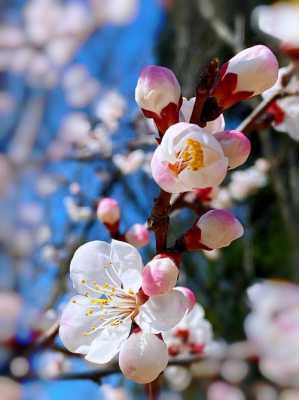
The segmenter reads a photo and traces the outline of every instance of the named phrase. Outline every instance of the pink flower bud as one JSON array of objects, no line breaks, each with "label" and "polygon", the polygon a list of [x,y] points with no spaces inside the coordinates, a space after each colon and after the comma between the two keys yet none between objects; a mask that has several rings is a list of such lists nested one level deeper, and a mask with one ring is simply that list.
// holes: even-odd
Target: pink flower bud
[{"label": "pink flower bud", "polygon": [[220,107],[227,108],[240,101],[256,95],[260,94],[274,85],[278,77],[278,63],[276,58],[270,49],[262,45],[258,45],[243,50],[223,65],[220,71],[220,79],[213,92],[213,95],[217,100]]},{"label": "pink flower bud", "polygon": [[126,232],[125,237],[126,241],[133,246],[138,248],[146,246],[149,242],[149,232],[146,226],[141,224],[135,224],[130,227],[130,229]]},{"label": "pink flower bud", "polygon": [[224,154],[228,159],[230,168],[235,168],[245,163],[250,153],[251,149],[251,144],[247,137],[242,133],[234,130],[230,131],[219,132],[214,135],[220,143],[222,147]]},{"label": "pink flower bud", "polygon": [[149,383],[155,380],[166,367],[168,362],[168,352],[166,344],[154,334],[139,332],[137,333],[132,333],[128,339],[122,344],[119,355],[119,365],[121,370],[125,377],[138,383],[143,384]]},{"label": "pink flower bud", "polygon": [[151,65],[144,68],[142,71],[135,90],[135,100],[143,112],[146,117],[154,119],[159,130],[159,131],[164,133],[169,126],[179,121],[179,110],[182,102],[181,93],[181,89],[176,77],[170,69],[159,66]]},{"label": "pink flower bud", "polygon": [[181,292],[185,297],[187,301],[187,308],[188,312],[190,312],[195,304],[196,304],[196,297],[193,291],[190,289],[186,287],[176,287],[175,290],[177,290]]},{"label": "pink flower bud", "polygon": [[97,210],[97,216],[100,221],[105,224],[112,225],[116,224],[120,219],[120,211],[119,206],[117,201],[111,198],[104,198],[99,202]]},{"label": "pink flower bud", "polygon": [[142,280],[142,288],[145,294],[149,296],[158,295],[164,294],[173,289],[176,283],[178,277],[179,271],[175,263],[170,257],[157,258],[156,257],[148,263],[145,267],[143,271]]},{"label": "pink flower bud", "polygon": [[225,247],[231,244],[231,242],[237,239],[243,235],[244,230],[240,222],[235,218],[233,214],[225,210],[211,210],[206,213],[200,217],[196,225],[199,229],[201,233],[201,237],[200,240],[203,245],[211,249],[213,249]]}]

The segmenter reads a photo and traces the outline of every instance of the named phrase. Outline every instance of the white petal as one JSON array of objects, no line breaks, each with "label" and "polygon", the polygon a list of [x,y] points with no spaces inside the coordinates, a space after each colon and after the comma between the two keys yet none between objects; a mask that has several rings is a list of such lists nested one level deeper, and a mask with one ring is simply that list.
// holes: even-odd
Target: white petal
[{"label": "white petal", "polygon": [[118,326],[106,328],[98,335],[92,343],[87,354],[85,358],[89,361],[95,363],[99,364],[103,364],[108,362],[112,360],[115,355],[119,352],[121,344],[128,338],[130,332],[131,326],[131,320],[127,320]]},{"label": "white petal", "polygon": [[141,307],[140,312],[136,319],[137,324],[143,329],[149,331],[161,332],[162,331],[168,331],[178,324],[183,317],[187,309],[187,303],[184,295],[180,292],[176,290],[173,290],[164,295],[155,296],[151,296],[147,302]]},{"label": "white petal", "polygon": [[212,327],[210,323],[206,320],[202,319],[200,323],[198,323],[196,329],[191,329],[190,341],[194,343],[208,344],[212,339]]},{"label": "white petal", "polygon": [[131,245],[122,241],[112,240],[111,245],[111,261],[119,276],[125,290],[131,289],[136,292],[138,291],[141,285],[141,273],[143,266],[142,260],[140,255],[137,249]]},{"label": "white petal", "polygon": [[188,190],[178,178],[172,173],[168,167],[163,154],[161,146],[158,146],[155,151],[151,163],[151,167],[153,178],[162,189],[170,193],[179,193],[184,192]]},{"label": "white petal", "polygon": [[109,283],[115,286],[115,282],[108,277],[105,270],[107,268],[111,269],[110,262],[110,246],[108,243],[101,241],[92,241],[84,244],[77,249],[71,261],[70,268],[70,276],[74,287],[79,293],[84,294],[87,292],[86,286],[81,282],[86,280],[89,284],[94,281],[101,285],[105,283]]},{"label": "white petal", "polygon": [[191,171],[187,169],[183,170],[179,175],[179,179],[184,182],[186,186],[188,186],[189,190],[209,187],[218,186],[224,179],[227,173],[228,164],[228,160],[224,157],[219,159],[219,161],[215,162],[208,166],[200,169],[199,171]]},{"label": "white petal", "polygon": [[189,99],[183,98],[183,100],[182,105],[180,111],[182,114],[182,121],[185,122],[189,122],[191,117],[195,102],[195,97]]},{"label": "white petal", "polygon": [[90,344],[95,339],[95,334],[89,335],[83,335],[95,325],[98,317],[86,316],[86,311],[90,305],[90,300],[84,296],[78,295],[71,298],[71,299],[64,309],[61,317],[60,324],[59,335],[65,347],[71,352],[85,354],[88,352]]},{"label": "white petal", "polygon": [[204,129],[207,132],[212,134],[223,131],[225,128],[225,122],[223,114],[220,114],[215,120],[211,121],[209,121]]}]

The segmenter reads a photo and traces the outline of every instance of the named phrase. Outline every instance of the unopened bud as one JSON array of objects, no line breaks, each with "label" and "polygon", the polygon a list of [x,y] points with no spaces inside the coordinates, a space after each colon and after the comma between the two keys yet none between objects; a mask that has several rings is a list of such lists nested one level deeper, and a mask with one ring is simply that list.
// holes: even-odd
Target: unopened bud
[{"label": "unopened bud", "polygon": [[229,168],[233,169],[241,165],[246,162],[250,153],[251,149],[251,144],[247,137],[242,133],[237,131],[231,130],[233,131],[229,131],[219,132],[214,135],[220,143],[222,147],[224,154],[228,159],[229,163]]},{"label": "unopened bud", "polygon": [[243,235],[244,230],[240,222],[235,218],[233,214],[225,210],[211,210],[201,216],[197,222],[184,236],[184,241],[185,247],[189,250],[196,250],[200,249],[209,250],[225,247],[231,244],[231,242],[237,239]]},{"label": "unopened bud", "polygon": [[178,277],[179,271],[175,263],[172,259],[167,257],[158,258],[154,257],[145,267],[143,271],[142,280],[142,289],[148,296],[159,295],[166,293],[172,289],[175,285]]},{"label": "unopened bud", "polygon": [[149,242],[149,231],[145,225],[139,224],[135,224],[130,227],[130,229],[126,232],[125,237],[126,241],[133,246],[138,248],[146,246]]},{"label": "unopened bud", "polygon": [[125,341],[121,347],[119,355],[119,365],[122,372],[126,378],[141,384],[149,383],[155,380],[166,367],[168,362],[168,352],[166,344],[154,334],[139,332],[137,333],[132,333],[129,338]]},{"label": "unopened bud", "polygon": [[225,247],[231,244],[231,242],[237,239],[243,235],[244,230],[241,224],[235,217],[233,214],[225,210],[211,210],[206,213],[200,217],[196,225],[200,229],[201,233],[201,243],[211,249],[213,249]]},{"label": "unopened bud", "polygon": [[196,303],[196,297],[193,291],[190,289],[186,287],[181,287],[179,286],[174,289],[180,291],[185,297],[187,301],[187,309],[189,313],[193,308],[193,307]]},{"label": "unopened bud", "polygon": [[144,68],[142,71],[135,90],[135,100],[143,112],[146,117],[154,119],[159,130],[164,132],[169,126],[179,121],[179,110],[182,102],[181,93],[181,89],[176,77],[170,69],[159,66],[151,65]]},{"label": "unopened bud", "polygon": [[225,64],[222,67],[220,71],[221,78],[213,91],[213,96],[216,97],[218,104],[223,108],[227,108],[240,101],[256,95],[260,94],[271,87],[276,83],[278,76],[278,63],[276,57],[268,47],[261,45],[257,45],[243,50],[236,55]]},{"label": "unopened bud", "polygon": [[120,209],[117,201],[111,198],[104,198],[99,202],[97,210],[97,216],[100,221],[105,224],[112,225],[116,224],[120,219]]}]

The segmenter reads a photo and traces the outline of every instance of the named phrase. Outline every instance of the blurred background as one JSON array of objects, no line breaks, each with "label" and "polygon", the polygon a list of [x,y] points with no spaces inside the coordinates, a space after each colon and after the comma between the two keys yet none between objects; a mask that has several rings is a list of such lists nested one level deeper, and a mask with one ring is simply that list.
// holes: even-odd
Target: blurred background
[{"label": "blurred background", "polygon": [[[70,397],[75,400],[84,398],[120,400],[145,398],[143,388],[126,381],[118,374],[112,374],[96,382],[89,380],[48,380],[64,372],[85,370],[94,367],[77,358],[51,351],[27,351],[37,334],[46,330],[56,318],[67,298],[69,261],[75,249],[83,242],[96,239],[109,240],[105,227],[95,218],[95,208],[100,197],[111,196],[120,203],[122,211],[121,229],[124,233],[135,224],[145,224],[153,200],[158,191],[150,175],[149,163],[154,146],[153,126],[143,119],[134,100],[134,90],[141,69],[148,64],[159,64],[172,68],[181,84],[184,96],[192,98],[201,71],[213,57],[218,57],[223,63],[241,49],[259,43],[267,44],[277,55],[282,67],[289,62],[279,51],[277,42],[255,27],[251,12],[259,5],[272,3],[258,0],[38,0],[0,1],[0,199],[1,214],[0,235],[0,400],[60,400]],[[207,253],[193,253],[186,256],[179,282],[194,289],[212,325],[219,352],[232,343],[245,341],[244,320],[249,311],[246,289],[260,279],[276,279],[297,282],[299,277],[299,212],[298,143],[284,133],[266,129],[250,134],[253,150],[248,162],[242,167],[243,175],[232,175],[214,199],[214,207],[231,208],[245,226],[245,236],[225,250]],[[162,382],[161,399],[206,399],[209,386],[217,381],[224,385],[210,395],[209,400],[250,400],[299,399],[299,391],[291,393],[292,397],[281,397],[283,388],[258,370],[254,357],[244,362],[243,346],[236,356],[223,360],[223,356],[193,368],[191,378],[189,370],[169,372]],[[227,128],[236,128],[259,101],[239,103],[225,114]],[[172,217],[173,232],[183,231],[195,218],[189,209]],[[145,261],[154,254],[154,241],[152,235],[148,244],[141,249]]]}]

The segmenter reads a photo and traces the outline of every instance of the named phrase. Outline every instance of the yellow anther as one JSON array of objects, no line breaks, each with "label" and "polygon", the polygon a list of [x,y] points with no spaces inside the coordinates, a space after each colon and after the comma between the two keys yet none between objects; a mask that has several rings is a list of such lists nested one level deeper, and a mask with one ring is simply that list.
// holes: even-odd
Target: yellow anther
[{"label": "yellow anther", "polygon": [[104,305],[108,303],[109,303],[110,300],[106,298],[107,299],[91,299],[91,303],[95,305]]},{"label": "yellow anther", "polygon": [[111,326],[118,326],[123,322],[121,320],[117,319],[116,319],[111,322]]},{"label": "yellow anther", "polygon": [[204,167],[204,153],[202,144],[194,139],[188,138],[184,147],[177,156],[177,162],[173,164],[168,164],[169,169],[177,175],[182,172],[185,168],[195,171],[203,167]]},{"label": "yellow anther", "polygon": [[198,170],[198,169],[203,167],[204,165],[204,155],[203,146],[198,141],[191,138],[190,137],[187,141],[185,149],[181,152],[180,156],[183,161],[187,163],[187,167],[188,167],[193,170]]},{"label": "yellow anther", "polygon": [[88,282],[84,279],[82,279],[81,282],[82,284],[86,284]]},{"label": "yellow anther", "polygon": [[94,312],[95,311],[91,309],[87,309],[85,315],[88,316],[92,316]]}]

